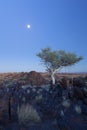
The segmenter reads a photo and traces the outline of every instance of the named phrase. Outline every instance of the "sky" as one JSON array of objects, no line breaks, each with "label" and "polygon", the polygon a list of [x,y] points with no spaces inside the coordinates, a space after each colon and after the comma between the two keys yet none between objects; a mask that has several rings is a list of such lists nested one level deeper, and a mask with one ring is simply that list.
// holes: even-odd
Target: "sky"
[{"label": "sky", "polygon": [[[0,0],[0,72],[28,72],[33,70],[38,71],[45,71],[45,69],[40,62],[40,60],[36,55],[37,53],[41,51],[41,49],[46,47],[50,47],[54,50],[64,50],[68,52],[73,52],[77,54],[79,56],[83,56],[84,59],[75,65],[71,67],[64,68],[63,71],[66,72],[87,72],[87,0]],[[32,25],[30,29],[27,28],[27,24],[28,24]]]}]

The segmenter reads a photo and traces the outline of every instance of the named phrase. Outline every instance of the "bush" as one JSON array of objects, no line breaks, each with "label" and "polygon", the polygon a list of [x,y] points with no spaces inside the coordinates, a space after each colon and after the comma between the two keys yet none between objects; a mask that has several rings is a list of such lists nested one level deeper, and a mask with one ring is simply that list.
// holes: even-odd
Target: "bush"
[{"label": "bush", "polygon": [[68,100],[64,100],[62,103],[63,106],[67,108],[71,107],[70,106],[70,101]]},{"label": "bush", "polygon": [[37,101],[41,101],[43,99],[42,95],[37,95],[39,96],[36,96],[35,100]]},{"label": "bush", "polygon": [[80,106],[78,105],[75,106],[75,111],[79,114],[81,114],[82,111]]},{"label": "bush", "polygon": [[24,105],[24,104],[20,107],[18,107],[18,115],[19,123],[22,124],[20,123],[25,124],[27,124],[31,122],[38,123],[36,122],[40,122],[40,118],[37,112],[31,105],[28,104]]}]

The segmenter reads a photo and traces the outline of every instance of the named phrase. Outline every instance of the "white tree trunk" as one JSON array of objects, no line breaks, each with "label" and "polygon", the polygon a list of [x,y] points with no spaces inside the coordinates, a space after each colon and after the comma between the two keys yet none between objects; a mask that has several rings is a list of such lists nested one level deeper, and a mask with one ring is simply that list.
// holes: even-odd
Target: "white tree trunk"
[{"label": "white tree trunk", "polygon": [[52,84],[55,85],[55,73],[61,69],[63,67],[61,66],[60,68],[53,70],[55,71],[51,70],[51,76]]},{"label": "white tree trunk", "polygon": [[55,85],[55,79],[54,74],[51,74],[52,84]]}]

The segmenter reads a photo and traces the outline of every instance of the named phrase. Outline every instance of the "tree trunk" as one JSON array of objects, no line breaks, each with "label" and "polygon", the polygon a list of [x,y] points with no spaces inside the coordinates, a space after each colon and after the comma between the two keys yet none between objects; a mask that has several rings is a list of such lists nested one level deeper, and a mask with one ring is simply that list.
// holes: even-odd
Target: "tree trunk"
[{"label": "tree trunk", "polygon": [[52,84],[55,85],[55,78],[53,72],[51,75]]},{"label": "tree trunk", "polygon": [[53,70],[55,71],[51,70],[51,76],[52,84],[55,85],[55,73],[61,69],[62,67],[63,66],[59,67],[60,68]]}]

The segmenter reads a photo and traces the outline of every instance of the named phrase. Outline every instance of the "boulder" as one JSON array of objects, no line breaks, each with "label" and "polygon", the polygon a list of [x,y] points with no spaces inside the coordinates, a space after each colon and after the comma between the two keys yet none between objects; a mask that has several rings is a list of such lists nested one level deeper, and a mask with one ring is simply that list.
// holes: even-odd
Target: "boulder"
[{"label": "boulder", "polygon": [[73,81],[73,86],[80,87],[84,86],[85,84],[84,80],[86,80],[82,77],[77,77],[79,78],[74,78]]},{"label": "boulder", "polygon": [[37,85],[35,86],[40,86],[48,83],[47,82],[47,81],[39,72],[31,71],[28,76],[29,76],[29,81],[32,86]]},{"label": "boulder", "polygon": [[76,87],[74,87],[74,94],[73,92],[74,98],[83,100],[84,99],[84,95],[82,90],[80,88]]}]

